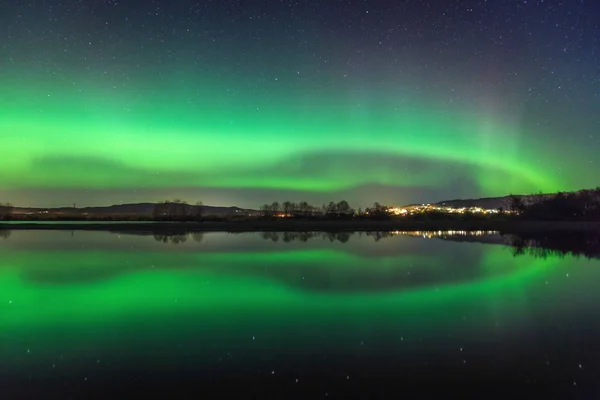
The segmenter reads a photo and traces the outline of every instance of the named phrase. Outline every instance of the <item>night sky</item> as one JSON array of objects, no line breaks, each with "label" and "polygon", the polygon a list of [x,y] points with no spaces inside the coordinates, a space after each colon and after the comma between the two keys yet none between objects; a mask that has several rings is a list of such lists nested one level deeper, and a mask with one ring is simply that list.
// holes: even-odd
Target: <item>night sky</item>
[{"label": "night sky", "polygon": [[344,198],[357,207],[377,201],[393,204],[597,187],[600,162],[600,3],[590,0],[467,1],[211,0],[200,1],[162,0],[0,0],[0,200],[26,206],[91,205],[162,200],[177,197],[207,204],[252,207],[275,200],[305,200],[316,204]]}]

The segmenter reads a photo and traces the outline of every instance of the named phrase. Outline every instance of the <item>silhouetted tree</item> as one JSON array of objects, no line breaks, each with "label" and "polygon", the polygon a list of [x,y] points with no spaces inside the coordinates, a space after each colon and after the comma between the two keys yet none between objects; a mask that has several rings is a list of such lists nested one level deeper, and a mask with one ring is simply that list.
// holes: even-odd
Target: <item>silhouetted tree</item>
[{"label": "silhouetted tree", "polygon": [[277,215],[279,213],[280,209],[280,204],[276,201],[274,201],[271,205],[271,213],[272,211],[273,215]]},{"label": "silhouetted tree", "polygon": [[309,203],[305,201],[301,201],[299,204],[299,210],[298,210],[301,216],[304,217],[308,216],[309,210]]},{"label": "silhouetted tree", "polygon": [[173,218],[177,220],[182,220],[187,219],[188,215],[187,211],[188,209],[188,203],[180,199],[176,199],[171,202],[171,206],[173,211]]},{"label": "silhouetted tree", "polygon": [[190,218],[190,215],[188,213],[188,203],[179,199],[176,199],[172,201],[165,201],[157,203],[154,208],[153,213],[153,218],[157,220],[185,220]]},{"label": "silhouetted tree", "polygon": [[330,201],[326,207],[325,210],[326,210],[325,212],[327,216],[334,216],[337,214],[337,210],[336,203],[335,203],[332,201]]},{"label": "silhouetted tree", "polygon": [[260,215],[265,218],[272,218],[273,216],[272,210],[271,209],[271,205],[267,204],[265,204],[260,207]]},{"label": "silhouetted tree", "polygon": [[13,213],[13,208],[12,204],[8,203],[3,203],[5,204],[0,203],[0,219],[10,219]]},{"label": "silhouetted tree", "polygon": [[389,207],[379,204],[381,203],[375,202],[372,207],[368,208],[367,207],[366,213],[367,213],[369,217],[379,219],[385,218],[389,218],[390,216],[389,211]]},{"label": "silhouetted tree", "polygon": [[202,201],[197,201],[195,205],[194,212],[195,216],[194,214],[196,220],[199,221],[202,219],[203,208],[203,204]]},{"label": "silhouetted tree", "polygon": [[514,212],[518,214],[522,213],[525,209],[525,205],[522,196],[514,195],[511,194],[509,197],[509,206],[512,212]]},{"label": "silhouetted tree", "polygon": [[308,214],[310,217],[314,217],[319,215],[321,213],[318,206],[309,205],[308,208]]},{"label": "silhouetted tree", "polygon": [[349,204],[346,200],[342,200],[336,204],[336,210],[338,215],[341,216],[349,215],[351,214],[353,210],[351,208]]},{"label": "silhouetted tree", "polygon": [[560,192],[554,195],[546,195],[537,201],[522,205],[519,213],[522,217],[527,219],[550,220],[582,220],[595,221],[600,220],[600,189],[587,189],[576,192]]},{"label": "silhouetted tree", "polygon": [[285,201],[282,206],[283,207],[283,211],[286,216],[291,216],[294,209],[293,208],[293,203],[289,201]]}]

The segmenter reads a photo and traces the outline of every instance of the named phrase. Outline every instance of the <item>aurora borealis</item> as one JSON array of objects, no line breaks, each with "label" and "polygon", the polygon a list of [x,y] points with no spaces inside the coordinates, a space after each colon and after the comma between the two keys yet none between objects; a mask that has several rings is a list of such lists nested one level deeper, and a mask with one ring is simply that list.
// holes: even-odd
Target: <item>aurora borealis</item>
[{"label": "aurora borealis", "polygon": [[378,201],[391,204],[596,187],[600,148],[600,55],[598,5],[592,2],[542,1],[443,1],[359,2],[271,1],[249,4],[236,1],[58,1],[0,3],[0,200],[26,206],[101,205],[178,197],[207,204],[253,207],[272,200],[305,200],[316,203],[343,198],[358,206]]}]

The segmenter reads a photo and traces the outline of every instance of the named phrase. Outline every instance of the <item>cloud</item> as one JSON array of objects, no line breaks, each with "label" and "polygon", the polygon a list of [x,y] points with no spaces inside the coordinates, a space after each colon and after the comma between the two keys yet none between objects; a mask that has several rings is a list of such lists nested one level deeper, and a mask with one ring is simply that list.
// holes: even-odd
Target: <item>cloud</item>
[{"label": "cloud", "polygon": [[243,178],[249,181],[287,180],[293,185],[295,180],[314,180],[316,186],[321,186],[318,182],[326,181],[334,188],[341,182],[350,183],[344,186],[355,186],[370,183],[380,183],[390,185],[403,186],[421,185],[425,183],[436,184],[443,180],[455,178],[468,174],[472,167],[464,163],[433,160],[419,157],[401,155],[387,152],[327,151],[312,151],[298,153],[272,164],[264,165],[259,164],[255,167],[241,170],[231,170],[225,171],[220,178],[228,180],[232,177]]},{"label": "cloud", "polygon": [[381,152],[362,152],[322,151],[298,153],[273,164],[265,164],[258,161],[255,167],[214,168],[210,171],[192,168],[172,170],[162,168],[141,167],[119,160],[98,157],[56,156],[47,156],[34,159],[31,165],[32,171],[56,183],[58,187],[96,186],[115,187],[124,186],[131,187],[137,185],[149,187],[162,186],[231,187],[239,186],[248,187],[279,187],[268,182],[281,182],[280,189],[310,189],[310,185],[295,185],[300,179],[304,182],[314,182],[314,188],[331,187],[349,187],[377,183],[392,186],[434,186],[442,182],[472,175],[473,167],[463,163],[440,161]]},{"label": "cloud", "polygon": [[237,168],[217,169],[211,172],[191,170],[169,171],[143,168],[117,160],[102,158],[48,156],[35,159],[31,167],[37,178],[37,183],[28,187],[0,190],[0,198],[18,205],[29,206],[63,206],[74,202],[82,206],[156,201],[175,197],[193,201],[200,200],[209,205],[235,205],[248,208],[256,208],[267,202],[288,200],[297,201],[304,200],[319,205],[334,200],[345,199],[357,207],[369,205],[376,201],[386,204],[400,205],[409,203],[437,201],[452,198],[478,197],[482,195],[480,186],[473,168],[467,164],[443,162],[382,152],[365,152],[322,151],[299,153],[271,165],[258,164],[253,168]]}]

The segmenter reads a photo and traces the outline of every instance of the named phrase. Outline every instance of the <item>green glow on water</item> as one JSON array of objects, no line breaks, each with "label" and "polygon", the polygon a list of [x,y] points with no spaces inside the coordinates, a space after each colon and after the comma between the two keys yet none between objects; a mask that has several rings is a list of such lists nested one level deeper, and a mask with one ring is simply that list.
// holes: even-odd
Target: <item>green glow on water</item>
[{"label": "green glow on water", "polygon": [[[229,239],[231,252],[211,249],[210,244],[192,243],[187,247],[174,247],[143,238],[154,251],[118,250],[101,252],[93,249],[93,242],[88,250],[44,250],[22,247],[7,248],[0,267],[0,308],[1,356],[23,365],[42,359],[52,360],[59,354],[90,354],[101,349],[104,356],[119,354],[119,342],[128,338],[128,349],[170,348],[179,340],[197,336],[196,351],[208,351],[217,343],[224,348],[246,348],[255,336],[267,341],[254,346],[268,346],[268,342],[313,349],[328,346],[339,351],[376,333],[385,337],[430,338],[451,334],[476,337],[484,332],[512,331],[525,324],[532,314],[543,315],[556,305],[551,299],[559,299],[584,287],[594,270],[586,267],[588,261],[554,258],[538,259],[527,256],[513,257],[510,249],[502,246],[464,243],[447,243],[410,238],[391,238],[399,248],[395,255],[365,257],[351,253],[353,243],[357,246],[366,238],[352,238],[348,244],[320,249],[306,242],[304,250],[286,249],[283,243],[266,243],[271,251],[235,251],[241,243],[252,235],[211,241],[220,245]],[[451,257],[469,254],[475,264],[453,263]],[[369,239],[368,246],[377,248],[386,244]],[[25,350],[35,351],[36,356],[26,359]],[[597,298],[596,292],[585,291],[585,297]],[[115,244],[124,240],[105,234]]]},{"label": "green glow on water", "polygon": [[[366,261],[346,254],[327,251],[245,254],[188,254],[184,265],[180,264],[170,272],[164,268],[157,270],[149,266],[159,264],[167,265],[172,255],[124,253],[111,254],[89,253],[74,254],[56,253],[49,259],[44,256],[24,257],[19,260],[31,264],[4,264],[1,275],[3,304],[10,304],[2,315],[2,323],[6,326],[19,327],[52,324],[59,318],[64,322],[77,324],[79,320],[112,319],[132,312],[150,314],[189,311],[209,313],[217,306],[221,312],[233,312],[241,307],[256,313],[299,310],[319,310],[319,313],[378,306],[379,311],[391,312],[403,307],[444,304],[444,314],[453,303],[462,301],[466,298],[493,297],[500,291],[520,286],[558,264],[558,260],[542,260],[523,257],[515,260],[508,249],[497,246],[490,247],[482,260],[480,276],[470,282],[448,283],[440,282],[435,287],[411,288],[398,291],[387,290],[382,293],[327,293],[309,292],[269,279],[269,274],[243,275],[244,267],[252,264],[272,268],[287,268],[320,262],[319,267],[334,277],[356,268],[370,268],[369,273],[386,275],[385,259]],[[33,269],[40,273],[59,276],[67,270],[79,269],[93,277],[101,269],[111,269],[118,262],[129,264],[146,265],[146,268],[127,268],[124,274],[97,281],[58,284],[28,282],[22,275],[24,269]],[[436,260],[438,273],[443,276],[451,266],[445,266],[442,260]],[[413,263],[419,258],[399,256],[395,262]],[[235,276],[234,269],[239,269],[240,276]],[[519,267],[512,266],[518,259]],[[219,273],[221,267],[226,273]]]}]

